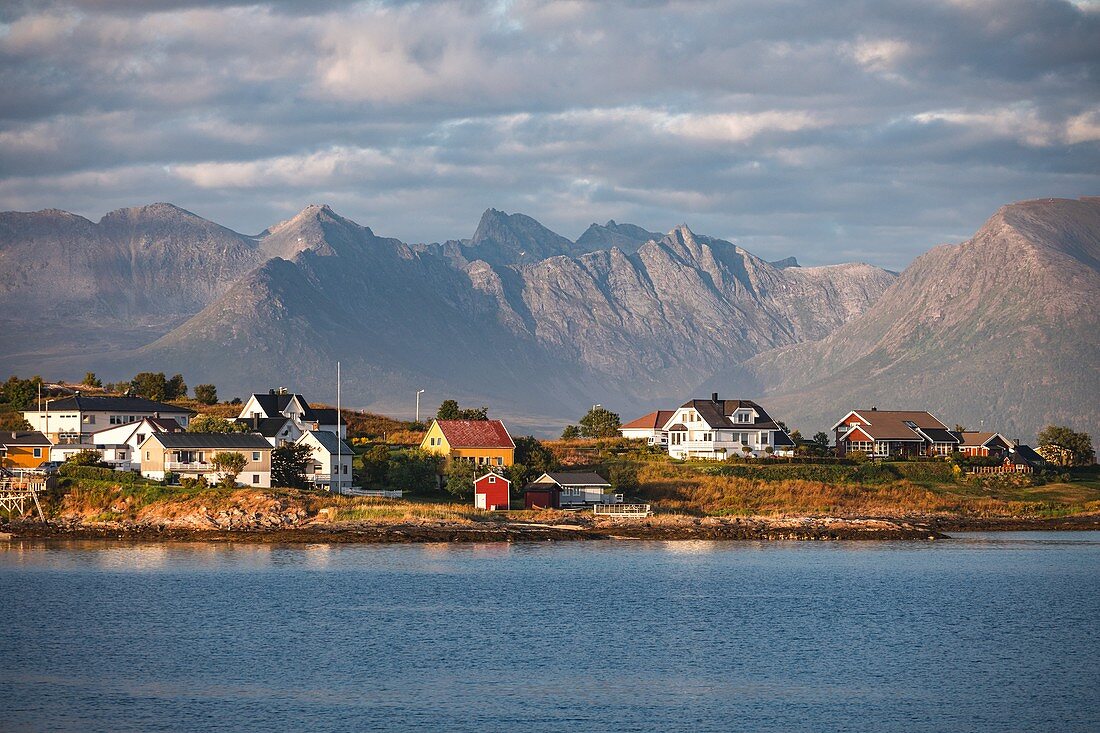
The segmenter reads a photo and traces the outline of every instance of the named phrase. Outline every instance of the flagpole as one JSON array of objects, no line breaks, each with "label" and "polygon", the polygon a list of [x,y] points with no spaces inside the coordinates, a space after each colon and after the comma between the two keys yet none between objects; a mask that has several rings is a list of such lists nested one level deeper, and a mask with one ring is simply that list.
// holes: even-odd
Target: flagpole
[{"label": "flagpole", "polygon": [[[342,476],[342,449],[341,426],[341,365],[339,361],[337,363],[337,434],[338,449],[337,460],[337,473],[338,481],[340,481]],[[337,491],[337,493],[342,493],[342,491]]]}]

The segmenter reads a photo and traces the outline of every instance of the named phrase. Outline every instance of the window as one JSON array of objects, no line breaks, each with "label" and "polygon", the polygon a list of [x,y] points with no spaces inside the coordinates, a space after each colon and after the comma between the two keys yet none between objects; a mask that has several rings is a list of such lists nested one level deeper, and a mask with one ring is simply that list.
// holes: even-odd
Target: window
[{"label": "window", "polygon": [[497,457],[496,460],[496,465],[501,466],[503,465],[503,461],[502,457]]},{"label": "window", "polygon": [[146,461],[150,460],[150,451],[146,451],[145,454],[145,459]]},{"label": "window", "polygon": [[870,441],[847,441],[848,451],[856,451],[870,453],[874,450],[874,443]]},{"label": "window", "polygon": [[260,482],[260,478],[259,474],[252,474],[252,482],[253,484],[257,484]]},{"label": "window", "polygon": [[496,482],[496,477],[494,476],[490,476],[488,480],[488,483],[493,484],[497,483]]},{"label": "window", "polygon": [[95,415],[85,415],[82,421],[86,424],[95,424]]},{"label": "window", "polygon": [[345,476],[348,472],[348,466],[347,464],[343,464],[341,468],[341,471]]},{"label": "window", "polygon": [[875,455],[884,456],[889,455],[889,443],[884,441],[879,441],[874,444],[875,448]]},{"label": "window", "polygon": [[260,460],[261,455],[260,451],[253,451],[252,454],[252,461],[255,462],[261,461]]},{"label": "window", "polygon": [[33,457],[36,458],[41,458],[42,456],[42,449],[40,448],[34,448],[33,451]]},{"label": "window", "polygon": [[768,445],[769,441],[769,432],[760,432],[760,445]]}]

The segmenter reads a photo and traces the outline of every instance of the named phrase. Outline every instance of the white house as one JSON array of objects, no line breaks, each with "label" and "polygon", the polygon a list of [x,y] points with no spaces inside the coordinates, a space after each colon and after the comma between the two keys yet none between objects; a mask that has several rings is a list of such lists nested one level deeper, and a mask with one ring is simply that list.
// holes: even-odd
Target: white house
[{"label": "white house", "polygon": [[316,488],[341,493],[352,485],[352,464],[354,452],[347,444],[337,438],[335,433],[330,431],[305,431],[295,443],[310,448],[311,463],[307,464],[305,476],[307,482]]},{"label": "white house", "polygon": [[648,445],[667,446],[668,434],[665,428],[675,411],[667,410],[660,410],[649,413],[642,417],[622,425],[619,429],[621,436],[628,439],[645,439]]},{"label": "white house", "polygon": [[299,433],[312,430],[339,433],[341,438],[346,439],[346,424],[341,423],[338,430],[338,415],[336,409],[311,407],[302,395],[280,390],[271,389],[268,393],[253,393],[245,403],[237,419],[251,421],[281,417],[291,419]]},{"label": "white house", "polygon": [[65,444],[57,446],[51,452],[51,460],[67,460],[73,454],[82,450],[93,450],[100,454],[103,461],[116,470],[134,470],[140,465],[135,456],[140,446],[150,434],[168,432],[182,432],[183,428],[175,419],[152,417],[136,422],[117,425],[96,431],[86,438],[89,442],[82,444]]},{"label": "white house", "polygon": [[45,434],[55,445],[80,444],[93,444],[90,435],[105,428],[139,422],[146,418],[161,418],[175,420],[181,427],[186,428],[195,411],[173,405],[137,397],[99,396],[75,396],[44,401],[40,409],[23,411],[24,417],[35,429]]},{"label": "white house", "polygon": [[304,431],[301,427],[290,418],[282,416],[267,418],[262,418],[257,415],[250,418],[237,418],[234,422],[247,426],[249,432],[263,436],[274,448],[286,444],[293,444],[301,437]]},{"label": "white house", "polygon": [[758,457],[768,455],[793,456],[794,441],[767,413],[760,405],[750,400],[720,400],[718,393],[713,393],[710,400],[694,399],[679,407],[666,422],[664,428],[668,435],[668,452],[674,458],[695,458],[721,460],[734,455]]}]

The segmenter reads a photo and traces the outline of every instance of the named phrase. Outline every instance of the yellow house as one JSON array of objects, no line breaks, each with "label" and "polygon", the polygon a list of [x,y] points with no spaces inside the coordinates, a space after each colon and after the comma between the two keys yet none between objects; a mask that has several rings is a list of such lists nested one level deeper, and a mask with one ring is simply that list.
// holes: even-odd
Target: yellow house
[{"label": "yellow house", "polygon": [[420,449],[452,459],[465,460],[484,466],[511,466],[514,461],[515,445],[503,423],[498,420],[434,420],[420,445]]},{"label": "yellow house", "polygon": [[50,449],[52,445],[48,439],[39,431],[16,431],[0,433],[0,464],[5,468],[36,468],[42,463],[50,460]]}]

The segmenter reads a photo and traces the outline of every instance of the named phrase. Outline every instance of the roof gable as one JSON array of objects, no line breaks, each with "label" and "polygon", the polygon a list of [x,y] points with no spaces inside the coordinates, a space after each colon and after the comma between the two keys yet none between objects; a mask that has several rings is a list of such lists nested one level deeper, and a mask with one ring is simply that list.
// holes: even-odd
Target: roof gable
[{"label": "roof gable", "polygon": [[610,488],[611,484],[596,472],[547,472],[531,483],[538,484],[551,483],[562,487],[571,486]]},{"label": "roof gable", "polygon": [[620,430],[627,429],[661,429],[672,417],[676,412],[672,410],[659,410],[650,413],[630,422],[620,426]]}]

